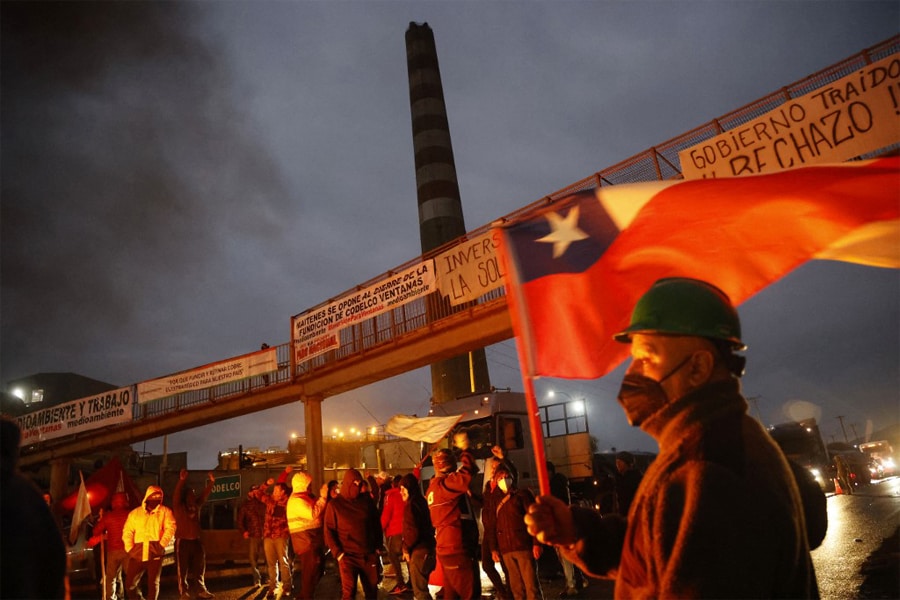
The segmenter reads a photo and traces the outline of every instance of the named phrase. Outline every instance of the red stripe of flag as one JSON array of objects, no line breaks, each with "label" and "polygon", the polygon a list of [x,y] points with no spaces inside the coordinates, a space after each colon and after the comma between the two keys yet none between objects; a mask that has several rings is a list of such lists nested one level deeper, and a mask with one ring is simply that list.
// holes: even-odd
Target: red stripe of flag
[{"label": "red stripe of flag", "polygon": [[[653,282],[663,277],[680,276],[702,278],[722,288],[737,305],[866,224],[900,220],[900,156],[870,161],[811,167],[758,176],[615,186],[576,195],[553,205],[550,210],[506,226],[502,243],[510,274],[508,297],[514,330],[519,339],[525,375],[593,379],[607,374],[626,358],[627,347],[612,340],[612,335],[626,326],[634,303]],[[554,226],[572,229],[574,207],[578,207],[576,231],[552,233]]]}]

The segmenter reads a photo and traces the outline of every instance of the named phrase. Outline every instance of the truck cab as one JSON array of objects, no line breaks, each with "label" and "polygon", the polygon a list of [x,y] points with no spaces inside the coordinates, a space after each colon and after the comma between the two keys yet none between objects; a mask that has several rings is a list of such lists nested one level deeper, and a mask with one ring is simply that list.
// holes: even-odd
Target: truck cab
[{"label": "truck cab", "polygon": [[788,422],[770,426],[767,430],[770,435],[779,446],[787,458],[802,467],[808,469],[825,492],[834,492],[832,460],[823,440],[815,419],[807,419],[797,422]]},{"label": "truck cab", "polygon": [[[470,450],[476,458],[480,471],[473,486],[480,490],[490,477],[491,461],[491,448],[495,445],[502,447],[507,457],[515,466],[518,472],[518,487],[538,490],[538,478],[528,419],[525,393],[494,390],[488,393],[474,394],[431,406],[430,416],[463,416],[440,446],[447,447],[457,433],[466,432],[470,441]],[[559,403],[540,406],[546,458],[562,473],[570,479],[589,479],[592,475],[592,445],[583,408],[579,411],[573,403]],[[422,470],[422,482],[433,477],[433,469],[429,466]]]}]

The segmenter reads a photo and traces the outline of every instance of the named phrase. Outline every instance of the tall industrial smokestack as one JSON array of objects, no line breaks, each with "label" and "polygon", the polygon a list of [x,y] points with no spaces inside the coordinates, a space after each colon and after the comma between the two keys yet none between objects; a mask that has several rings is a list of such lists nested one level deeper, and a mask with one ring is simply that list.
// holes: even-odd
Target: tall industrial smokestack
[{"label": "tall industrial smokestack", "polygon": [[[466,233],[454,160],[433,32],[428,25],[411,22],[405,36],[409,79],[413,142],[414,148],[421,245],[424,254]],[[490,382],[484,348],[431,365],[433,402],[440,403],[470,393],[489,390]],[[443,312],[450,312],[449,303],[442,304]]]}]

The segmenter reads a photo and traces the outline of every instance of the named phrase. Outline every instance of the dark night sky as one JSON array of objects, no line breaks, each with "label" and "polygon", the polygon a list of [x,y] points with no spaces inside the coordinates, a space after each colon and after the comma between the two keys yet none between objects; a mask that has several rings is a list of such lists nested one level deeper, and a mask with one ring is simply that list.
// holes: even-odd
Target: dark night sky
[{"label": "dark night sky", "polygon": [[[0,367],[3,382],[39,372],[74,372],[123,386],[288,341],[292,316],[420,254],[404,34],[409,22],[428,22],[435,33],[466,220],[470,230],[783,87],[899,33],[900,3],[890,2],[276,2],[32,3],[3,2],[0,145],[2,196]],[[895,271],[819,262],[808,264],[741,306],[750,359],[744,389],[766,424],[815,414],[827,435],[842,439],[837,415],[863,433],[898,421],[900,390],[900,279]],[[210,468],[226,447],[285,445],[290,432],[304,430],[300,404],[169,436],[169,451],[190,451],[191,468]],[[398,412],[424,414],[430,394],[428,370],[421,370],[327,400],[325,426],[369,426]],[[597,381],[539,380],[539,395],[553,388],[589,400],[591,428],[603,447],[654,449],[652,440],[628,427],[614,399],[622,370]],[[487,349],[493,385],[522,389],[513,340]],[[154,439],[145,448],[159,452],[162,443]]]}]

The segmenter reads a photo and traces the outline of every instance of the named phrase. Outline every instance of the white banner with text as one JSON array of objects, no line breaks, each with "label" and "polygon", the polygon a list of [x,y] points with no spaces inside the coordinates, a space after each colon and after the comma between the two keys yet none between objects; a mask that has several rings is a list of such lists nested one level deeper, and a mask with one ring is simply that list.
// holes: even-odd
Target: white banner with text
[{"label": "white banner with text", "polygon": [[435,288],[434,260],[426,260],[402,272],[393,275],[369,287],[344,296],[324,306],[300,314],[292,318],[292,337],[296,361],[301,362],[340,346],[339,331],[364,319],[371,318],[432,292]]},{"label": "white banner with text", "polygon": [[737,176],[772,172],[816,164],[841,162],[900,142],[900,54],[894,54],[798,98],[790,100],[763,115],[678,153],[684,179]]},{"label": "white banner with text", "polygon": [[185,392],[203,389],[230,382],[274,372],[278,369],[276,348],[270,348],[164,377],[139,383],[137,385],[138,402],[141,404]]},{"label": "white banner with text", "polygon": [[22,433],[22,446],[30,444],[94,429],[124,423],[132,420],[133,410],[134,387],[129,386],[38,410],[16,418]]},{"label": "white banner with text", "polygon": [[502,264],[498,255],[501,233],[498,228],[471,240],[459,244],[435,258],[435,266],[437,273],[437,286],[441,293],[448,298],[451,305],[456,306],[475,300],[481,296],[503,285],[503,277]]}]

